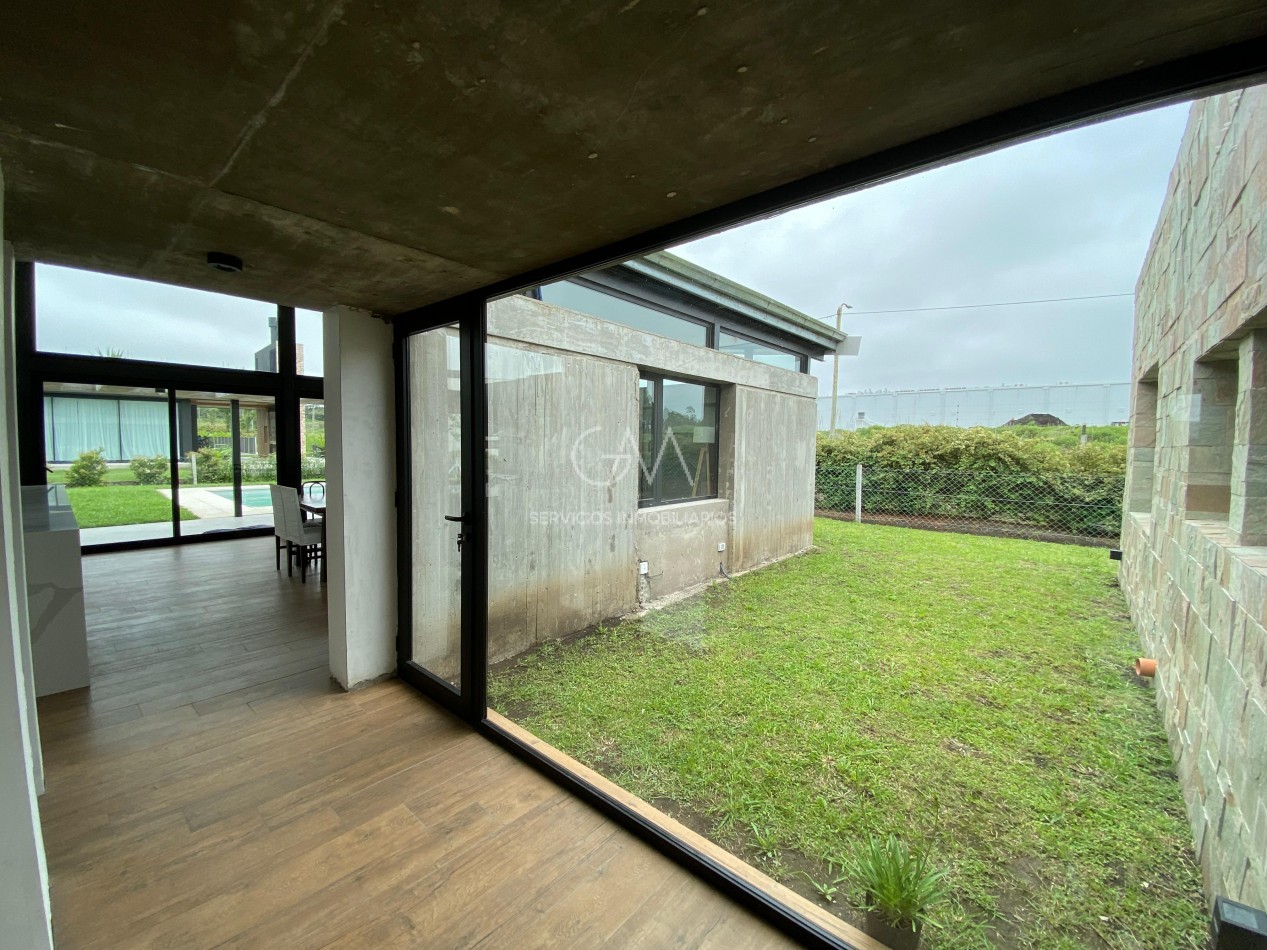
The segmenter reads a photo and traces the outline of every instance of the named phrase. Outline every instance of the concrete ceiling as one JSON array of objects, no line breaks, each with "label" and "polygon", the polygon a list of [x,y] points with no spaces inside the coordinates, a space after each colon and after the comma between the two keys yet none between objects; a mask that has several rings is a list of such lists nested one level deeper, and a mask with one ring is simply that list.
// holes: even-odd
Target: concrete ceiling
[{"label": "concrete ceiling", "polygon": [[[1267,34],[1267,5],[1247,0],[1025,3],[1008,0],[868,0],[847,4],[792,0],[742,4],[653,0],[364,2],[58,3],[10,0],[0,30],[0,158],[6,186],[6,233],[22,257],[319,308],[338,302],[388,313],[443,299],[852,160],[1053,94]],[[237,254],[247,262],[241,275],[222,275],[202,263],[211,248]]]}]

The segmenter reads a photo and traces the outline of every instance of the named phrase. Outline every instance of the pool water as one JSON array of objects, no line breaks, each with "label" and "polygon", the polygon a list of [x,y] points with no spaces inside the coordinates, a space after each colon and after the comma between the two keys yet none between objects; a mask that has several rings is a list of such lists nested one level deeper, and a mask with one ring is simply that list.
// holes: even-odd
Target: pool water
[{"label": "pool water", "polygon": [[[267,509],[271,509],[271,493],[268,487],[251,486],[242,488],[242,503],[244,507]],[[207,489],[213,494],[231,501],[234,497],[233,488],[224,488],[222,489]]]}]

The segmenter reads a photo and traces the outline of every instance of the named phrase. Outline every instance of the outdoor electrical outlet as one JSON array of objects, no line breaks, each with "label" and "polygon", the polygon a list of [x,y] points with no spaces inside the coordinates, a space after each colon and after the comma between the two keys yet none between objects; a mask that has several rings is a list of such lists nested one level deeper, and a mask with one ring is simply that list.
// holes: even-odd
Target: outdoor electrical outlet
[{"label": "outdoor electrical outlet", "polygon": [[726,542],[718,542],[717,547],[717,552],[724,552],[726,549]]},{"label": "outdoor electrical outlet", "polygon": [[640,575],[647,575],[649,572],[649,566],[648,562],[644,560],[640,560],[638,563],[638,571]]}]

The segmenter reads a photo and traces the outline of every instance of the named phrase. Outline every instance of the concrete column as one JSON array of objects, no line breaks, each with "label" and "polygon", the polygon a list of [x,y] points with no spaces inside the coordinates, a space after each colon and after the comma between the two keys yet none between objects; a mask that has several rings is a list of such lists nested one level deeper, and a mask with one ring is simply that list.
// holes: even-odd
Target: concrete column
[{"label": "concrete column", "polygon": [[[4,460],[0,483],[0,817],[0,944],[5,947],[52,948],[52,940],[48,880],[37,799],[38,743],[26,627],[25,581],[16,442],[17,435],[13,363],[13,256],[11,246],[4,244],[3,205],[0,197],[0,246],[4,250],[0,272],[0,291],[3,295],[3,326],[0,335],[0,365],[4,368],[0,399],[0,459]],[[0,196],[3,196],[3,178],[0,174]]]},{"label": "concrete column", "polygon": [[1156,380],[1140,380],[1135,385],[1132,400],[1130,420],[1126,493],[1128,512],[1151,513],[1154,484],[1154,475],[1156,459],[1158,387]]},{"label": "concrete column", "polygon": [[1236,361],[1198,362],[1193,365],[1192,393],[1189,401],[1186,486],[1184,500],[1184,518],[1221,520],[1227,518],[1230,504],[1234,420],[1238,375]]},{"label": "concrete column", "polygon": [[1241,340],[1239,354],[1229,524],[1236,543],[1242,546],[1267,546],[1267,331],[1255,330]]},{"label": "concrete column", "polygon": [[325,387],[327,475],[327,526],[329,642],[331,674],[347,689],[385,677],[394,671],[397,621],[394,386],[391,327],[363,311],[338,306],[324,313]]}]

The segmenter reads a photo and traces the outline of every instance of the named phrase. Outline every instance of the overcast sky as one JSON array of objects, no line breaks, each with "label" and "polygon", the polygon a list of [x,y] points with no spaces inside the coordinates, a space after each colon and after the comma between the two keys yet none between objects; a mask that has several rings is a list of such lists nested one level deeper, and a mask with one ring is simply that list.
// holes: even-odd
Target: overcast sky
[{"label": "overcast sky", "polygon": [[[841,359],[841,391],[980,385],[1127,381],[1130,372],[1133,302],[1131,297],[1003,308],[869,315],[864,311],[933,307],[1132,292],[1156,221],[1189,110],[1183,104],[1063,133],[857,192],[673,248],[674,252],[812,316],[833,318],[838,305],[845,301],[844,331],[862,336],[860,356]],[[812,364],[824,394],[831,393],[831,360]]]}]

